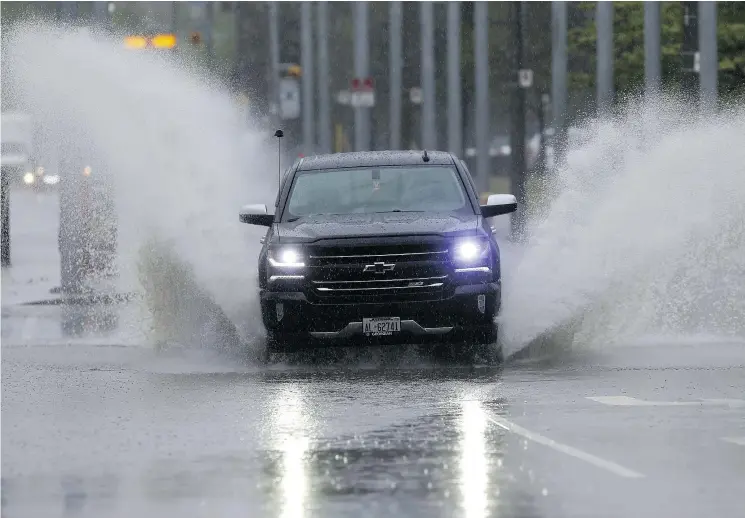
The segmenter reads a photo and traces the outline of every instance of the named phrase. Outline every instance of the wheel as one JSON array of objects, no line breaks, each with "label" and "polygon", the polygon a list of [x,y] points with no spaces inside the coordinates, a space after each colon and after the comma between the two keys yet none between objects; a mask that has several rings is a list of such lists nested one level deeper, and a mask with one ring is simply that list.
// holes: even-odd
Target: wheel
[{"label": "wheel", "polygon": [[269,364],[273,354],[277,353],[279,348],[276,337],[269,332],[263,342],[263,346],[259,352],[258,357],[259,363],[263,365]]},{"label": "wheel", "polygon": [[486,328],[470,333],[469,342],[464,350],[468,351],[468,361],[473,364],[478,364],[492,366],[501,364],[503,360],[502,350],[498,342],[498,326],[495,324]]},{"label": "wheel", "polygon": [[267,364],[270,362],[272,355],[280,353],[290,353],[295,351],[296,347],[296,340],[293,339],[292,335],[288,335],[272,332],[268,332],[265,340],[264,341],[264,346],[259,355],[259,361],[263,364]]}]

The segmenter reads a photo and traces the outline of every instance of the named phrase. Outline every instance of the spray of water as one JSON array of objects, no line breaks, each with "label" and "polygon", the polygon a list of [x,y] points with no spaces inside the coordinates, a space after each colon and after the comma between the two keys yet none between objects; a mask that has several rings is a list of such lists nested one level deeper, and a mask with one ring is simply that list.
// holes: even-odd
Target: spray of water
[{"label": "spray of water", "polygon": [[227,91],[189,65],[175,60],[171,55],[123,49],[120,43],[88,32],[66,30],[36,22],[13,31],[3,55],[10,61],[13,92],[59,146],[76,146],[102,159],[104,170],[95,173],[107,175],[116,198],[119,230],[119,277],[144,289],[149,308],[162,336],[203,339],[205,328],[226,325],[221,338],[231,343],[252,336],[257,329],[253,301],[255,292],[256,258],[260,232],[238,222],[237,210],[248,201],[271,201],[276,188],[276,155],[263,132],[246,128],[246,117]]},{"label": "spray of water", "polygon": [[512,354],[535,341],[571,340],[574,345],[596,346],[657,336],[686,336],[699,335],[741,337],[745,334],[745,148],[741,145],[745,129],[745,111],[738,107],[708,118],[690,113],[689,106],[675,99],[632,103],[613,120],[596,120],[585,124],[556,177],[545,188],[546,203],[530,227],[527,245],[518,267],[506,278],[503,335],[507,354]]}]

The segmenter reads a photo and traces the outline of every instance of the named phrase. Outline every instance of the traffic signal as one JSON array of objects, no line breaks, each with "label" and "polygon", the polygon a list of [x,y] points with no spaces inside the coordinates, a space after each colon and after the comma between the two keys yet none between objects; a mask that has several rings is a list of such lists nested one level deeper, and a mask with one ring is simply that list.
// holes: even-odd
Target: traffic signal
[{"label": "traffic signal", "polygon": [[124,42],[125,47],[131,49],[160,48],[158,49],[166,48],[170,49],[176,47],[177,39],[175,34],[158,34],[149,38],[141,35],[130,35],[125,37]]},{"label": "traffic signal", "polygon": [[125,37],[125,47],[132,49],[141,49],[147,47],[148,41],[146,37],[132,35]]},{"label": "traffic signal", "polygon": [[174,48],[176,45],[176,36],[173,34],[160,34],[155,36],[151,39],[151,43],[153,47],[158,48]]},{"label": "traffic signal", "polygon": [[288,76],[293,77],[301,77],[302,75],[302,68],[298,65],[291,65],[287,68],[286,72]]}]

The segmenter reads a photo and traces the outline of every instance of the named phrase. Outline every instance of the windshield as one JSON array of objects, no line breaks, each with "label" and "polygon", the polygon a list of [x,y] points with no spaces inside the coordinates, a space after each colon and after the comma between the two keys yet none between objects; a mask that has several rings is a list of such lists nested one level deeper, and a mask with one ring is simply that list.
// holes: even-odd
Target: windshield
[{"label": "windshield", "polygon": [[290,193],[285,220],[316,214],[359,214],[389,212],[438,212],[473,211],[457,171],[451,166],[393,166],[391,167],[359,168],[307,171],[299,172]]}]

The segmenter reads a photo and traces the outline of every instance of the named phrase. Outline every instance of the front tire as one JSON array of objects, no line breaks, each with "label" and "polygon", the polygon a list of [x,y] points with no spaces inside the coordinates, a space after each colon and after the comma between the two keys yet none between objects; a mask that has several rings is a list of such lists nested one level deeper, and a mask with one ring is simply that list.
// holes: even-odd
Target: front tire
[{"label": "front tire", "polygon": [[464,350],[468,362],[474,365],[478,365],[495,366],[501,364],[503,360],[503,356],[501,348],[498,342],[499,329],[496,323],[491,326],[476,330],[468,334],[468,341]]},{"label": "front tire", "polygon": [[291,353],[297,351],[297,340],[295,336],[269,331],[264,342],[264,346],[260,354],[260,362],[267,365],[270,361],[273,355],[284,353]]}]

